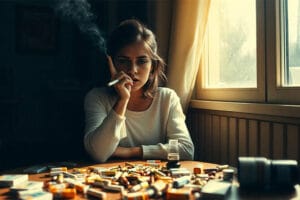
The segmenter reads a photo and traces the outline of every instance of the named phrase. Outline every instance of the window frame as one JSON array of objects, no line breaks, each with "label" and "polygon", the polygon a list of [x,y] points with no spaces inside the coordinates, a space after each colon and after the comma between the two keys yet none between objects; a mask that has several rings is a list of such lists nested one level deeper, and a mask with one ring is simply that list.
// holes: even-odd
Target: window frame
[{"label": "window frame", "polygon": [[[267,2],[269,6],[267,7],[270,9],[266,9],[266,19],[268,22],[266,30],[266,34],[270,36],[268,40],[266,40],[266,51],[267,49],[266,56],[267,54],[266,61],[267,59],[266,68],[270,73],[268,77],[268,95],[267,102],[272,103],[298,104],[300,104],[300,87],[283,86],[283,82],[281,74],[282,74],[282,66],[285,60],[281,56],[284,54],[281,49],[284,44],[281,33],[283,29],[281,18],[282,12],[282,5],[283,1],[275,0],[277,1],[268,0]],[[275,29],[277,31],[271,31]]]},{"label": "window frame", "polygon": [[257,88],[223,88],[219,89],[211,88],[204,88],[204,78],[201,77],[205,74],[205,68],[208,49],[205,46],[203,52],[195,87],[195,97],[199,100],[223,101],[238,102],[246,102],[269,103],[292,104],[300,104],[300,87],[284,87],[281,83],[281,66],[282,62],[281,55],[281,45],[283,45],[281,41],[280,10],[280,0],[256,0],[256,7],[257,37]]}]

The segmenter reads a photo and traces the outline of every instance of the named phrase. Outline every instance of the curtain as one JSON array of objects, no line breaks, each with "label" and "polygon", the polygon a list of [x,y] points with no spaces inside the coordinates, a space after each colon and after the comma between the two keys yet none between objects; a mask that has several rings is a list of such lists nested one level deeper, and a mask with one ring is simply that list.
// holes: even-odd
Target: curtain
[{"label": "curtain", "polygon": [[204,38],[210,5],[211,0],[176,0],[171,3],[173,3],[172,20],[171,25],[169,46],[167,76],[168,78],[167,87],[174,89],[177,93],[181,100],[181,102],[184,112],[187,111],[192,94],[196,79],[200,62],[201,55],[204,43]]}]

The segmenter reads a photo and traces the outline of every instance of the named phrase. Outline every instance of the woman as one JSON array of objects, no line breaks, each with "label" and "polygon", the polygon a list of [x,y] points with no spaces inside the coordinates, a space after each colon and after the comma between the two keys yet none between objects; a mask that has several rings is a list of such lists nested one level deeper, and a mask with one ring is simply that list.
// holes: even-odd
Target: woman
[{"label": "woman", "polygon": [[164,62],[157,54],[157,45],[154,34],[138,21],[133,19],[124,21],[112,32],[107,44],[108,60],[111,75],[113,80],[117,80],[113,87],[97,88],[92,89],[87,95],[85,99],[85,106],[86,122],[84,142],[86,149],[91,156],[98,161],[105,162],[108,158],[113,157],[125,159],[131,158],[148,159],[167,159],[168,147],[168,139],[178,139],[180,160],[193,160],[194,147],[187,128],[185,124],[185,117],[182,111],[179,98],[173,90],[166,88],[158,87],[159,81],[165,78],[163,71],[164,66]]}]

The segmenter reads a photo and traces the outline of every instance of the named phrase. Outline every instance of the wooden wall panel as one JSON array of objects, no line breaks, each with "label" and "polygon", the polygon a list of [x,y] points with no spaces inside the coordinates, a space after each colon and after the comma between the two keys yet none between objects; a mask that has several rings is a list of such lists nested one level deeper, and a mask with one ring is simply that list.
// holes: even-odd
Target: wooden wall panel
[{"label": "wooden wall panel", "polygon": [[248,150],[249,156],[257,156],[258,154],[258,122],[255,120],[249,120],[248,133],[249,133],[248,138]]},{"label": "wooden wall panel", "polygon": [[247,123],[248,122],[244,119],[239,119],[238,122],[238,136],[237,134],[238,140],[238,155],[241,156],[247,156],[248,144]]},{"label": "wooden wall panel", "polygon": [[260,156],[268,157],[269,158],[271,154],[270,152],[271,146],[270,128],[270,123],[266,122],[262,122],[260,123],[259,140],[259,152]]},{"label": "wooden wall panel", "polygon": [[291,159],[295,159],[298,160],[299,158],[299,130],[297,126],[292,125],[288,125],[287,128],[287,158]]},{"label": "wooden wall panel", "polygon": [[217,161],[219,164],[220,158],[220,125],[220,120],[219,116],[213,115],[212,118],[212,147],[211,151],[212,155],[212,159],[213,161]]},{"label": "wooden wall panel", "polygon": [[213,162],[214,161],[212,156],[213,146],[212,126],[212,116],[210,115],[206,115],[205,118],[205,136],[206,134],[205,140],[206,152],[204,156],[202,157],[206,160],[205,161]]},{"label": "wooden wall panel", "polygon": [[223,164],[229,164],[233,166],[237,166],[237,161],[239,156],[263,156],[272,159],[291,159],[300,160],[300,124],[295,123],[295,119],[291,119],[291,123],[288,123],[288,119],[281,123],[276,117],[258,115],[256,120],[254,114],[250,114],[248,119],[245,114],[241,115],[237,113],[194,109],[188,117],[193,119],[186,120],[190,129],[191,135],[195,145],[195,160],[205,161]]},{"label": "wooden wall panel", "polygon": [[200,128],[201,132],[200,137],[200,149],[199,147],[200,154],[199,158],[202,159],[200,158],[205,158],[205,156],[208,152],[206,146],[206,138],[207,136],[205,131],[205,129],[206,131],[204,122],[205,120],[205,115],[201,113],[200,121],[201,119],[202,121],[203,122],[199,125],[201,126]]},{"label": "wooden wall panel", "polygon": [[220,162],[218,163],[223,164],[227,164],[228,162],[228,155],[229,143],[228,124],[228,118],[223,116],[219,119],[221,120],[220,123]]},{"label": "wooden wall panel", "polygon": [[[202,145],[203,144],[200,144],[202,132],[201,134],[201,123],[203,123],[203,120],[199,119],[199,118],[204,115],[198,115],[197,113],[193,112],[192,114],[191,112],[191,117],[189,117],[191,126],[189,128],[190,133],[194,133],[196,134],[191,134],[191,137],[193,141],[195,149],[194,152],[194,159],[196,160],[200,159],[200,149]],[[196,144],[198,145],[195,145]]]},{"label": "wooden wall panel", "polygon": [[237,119],[235,118],[229,118],[229,139],[228,143],[229,147],[229,157],[228,162],[232,165],[236,166],[237,162],[238,153],[237,148],[238,143],[237,138]]},{"label": "wooden wall panel", "polygon": [[283,124],[275,123],[273,125],[273,137],[272,154],[272,158],[275,159],[283,159],[285,154],[284,152],[286,137],[285,139],[284,128]]}]

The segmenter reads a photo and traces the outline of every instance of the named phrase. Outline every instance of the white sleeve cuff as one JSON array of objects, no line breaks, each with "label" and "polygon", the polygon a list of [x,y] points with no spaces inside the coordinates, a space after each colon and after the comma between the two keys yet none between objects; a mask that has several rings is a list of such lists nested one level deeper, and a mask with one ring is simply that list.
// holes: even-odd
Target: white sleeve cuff
[{"label": "white sleeve cuff", "polygon": [[142,145],[143,155],[143,159],[161,159],[166,160],[167,158],[167,150],[163,144],[158,144],[156,145]]}]

